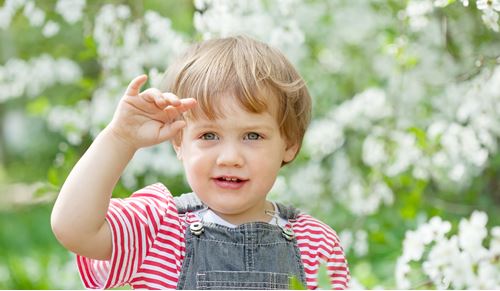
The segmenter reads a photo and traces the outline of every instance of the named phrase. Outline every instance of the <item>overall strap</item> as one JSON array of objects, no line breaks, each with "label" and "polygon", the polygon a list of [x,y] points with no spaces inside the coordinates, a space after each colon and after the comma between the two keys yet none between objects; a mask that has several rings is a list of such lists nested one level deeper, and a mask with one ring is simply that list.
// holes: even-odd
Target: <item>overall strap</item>
[{"label": "overall strap", "polygon": [[287,206],[280,203],[276,203],[279,212],[279,216],[287,220],[291,219],[292,220],[297,218],[300,213],[300,210],[292,206]]},{"label": "overall strap", "polygon": [[195,193],[191,192],[192,193],[186,193],[174,198],[174,201],[177,208],[179,214],[183,214],[189,212],[195,211],[206,207],[201,200],[197,197]]}]

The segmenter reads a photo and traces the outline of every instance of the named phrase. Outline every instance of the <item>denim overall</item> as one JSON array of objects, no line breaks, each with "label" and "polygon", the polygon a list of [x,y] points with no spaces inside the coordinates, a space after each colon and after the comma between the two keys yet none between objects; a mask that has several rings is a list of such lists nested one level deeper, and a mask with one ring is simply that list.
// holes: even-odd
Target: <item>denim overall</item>
[{"label": "denim overall", "polygon": [[[186,243],[185,257],[183,262],[177,289],[289,289],[290,278],[294,277],[305,285],[305,274],[296,240],[290,227],[283,227],[263,222],[252,222],[243,224],[233,228],[202,221],[196,217],[193,223],[186,227],[185,239]],[[197,197],[193,192],[174,198],[179,214],[188,214],[194,211],[207,208]],[[277,204],[280,216],[286,220],[296,218],[298,213],[296,209]]]}]

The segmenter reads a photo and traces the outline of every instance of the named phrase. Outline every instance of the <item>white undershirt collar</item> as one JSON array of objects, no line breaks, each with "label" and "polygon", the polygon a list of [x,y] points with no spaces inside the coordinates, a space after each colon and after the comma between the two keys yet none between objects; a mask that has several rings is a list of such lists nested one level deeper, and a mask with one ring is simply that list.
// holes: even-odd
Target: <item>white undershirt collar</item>
[{"label": "white undershirt collar", "polygon": [[[216,224],[232,228],[236,228],[238,225],[230,223],[219,216],[214,212],[210,209],[202,209],[194,212],[202,221]],[[287,224],[287,221],[279,215],[279,210],[275,202],[272,202],[274,209],[274,214],[270,219],[269,224],[273,225],[277,225],[283,227]]]}]

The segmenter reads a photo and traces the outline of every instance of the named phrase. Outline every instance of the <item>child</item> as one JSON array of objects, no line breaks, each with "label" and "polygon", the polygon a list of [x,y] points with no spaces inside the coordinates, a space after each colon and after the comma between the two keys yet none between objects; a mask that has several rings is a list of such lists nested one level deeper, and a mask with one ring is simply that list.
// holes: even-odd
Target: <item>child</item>
[{"label": "child", "polygon": [[[110,123],[98,136],[71,172],[63,186],[54,207],[51,219],[53,231],[63,246],[76,253],[80,275],[87,288],[110,288],[126,284],[135,288],[158,289],[288,289],[293,276],[310,290],[318,287],[317,277],[320,263],[325,264],[334,289],[346,289],[349,278],[347,263],[335,232],[326,225],[306,214],[266,199],[281,167],[295,159],[310,119],[311,100],[304,82],[294,68],[279,51],[248,37],[239,36],[206,41],[194,46],[167,71],[162,90],[151,88],[140,93],[140,88],[146,81],[146,76],[139,76],[131,82]],[[138,149],[167,141],[171,142],[185,169],[187,180],[194,192],[174,198],[163,184],[154,184],[138,191],[126,199],[111,199],[111,193],[125,167]]]}]

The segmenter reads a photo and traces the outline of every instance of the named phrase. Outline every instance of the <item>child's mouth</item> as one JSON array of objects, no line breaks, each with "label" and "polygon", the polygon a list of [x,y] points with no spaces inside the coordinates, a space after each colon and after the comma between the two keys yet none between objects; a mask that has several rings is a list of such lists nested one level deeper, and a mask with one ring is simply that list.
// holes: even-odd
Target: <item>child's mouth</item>
[{"label": "child's mouth", "polygon": [[214,181],[217,186],[221,188],[228,189],[238,189],[242,187],[248,180],[249,179],[245,179],[236,177],[220,176],[222,177],[218,177],[214,178]]},{"label": "child's mouth", "polygon": [[238,178],[221,177],[220,177],[216,179],[220,181],[233,182],[241,182],[242,180]]}]

